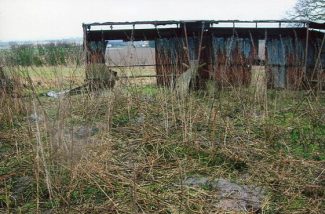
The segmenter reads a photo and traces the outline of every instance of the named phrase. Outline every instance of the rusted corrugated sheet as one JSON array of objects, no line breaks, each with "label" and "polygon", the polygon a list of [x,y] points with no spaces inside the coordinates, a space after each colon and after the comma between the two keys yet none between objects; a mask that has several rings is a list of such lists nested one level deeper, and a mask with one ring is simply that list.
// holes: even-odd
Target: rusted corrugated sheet
[{"label": "rusted corrugated sheet", "polygon": [[[215,79],[217,83],[223,86],[233,86],[248,85],[250,82],[250,68],[253,62],[253,46],[250,38],[239,38],[231,37],[227,38],[207,36],[203,38],[202,47],[200,55],[200,65],[202,65],[199,70],[195,85],[196,88],[202,88],[208,79]],[[188,64],[188,60],[185,43],[185,39],[179,38],[174,38],[172,39],[160,39],[156,41],[156,69],[158,75],[166,75],[162,77],[157,77],[158,84],[168,85],[171,81],[170,75],[174,75],[176,77],[187,69],[183,64]],[[190,60],[197,59],[199,51],[199,41],[198,37],[188,37],[189,54]]]},{"label": "rusted corrugated sheet", "polygon": [[198,58],[199,45],[199,41],[198,37],[187,37],[188,47],[187,46],[185,38],[176,37],[174,38],[164,39],[160,39],[156,40],[156,69],[157,75],[162,75],[162,77],[157,77],[157,81],[158,85],[170,85],[174,77],[178,77],[182,73],[188,69],[189,60],[194,60]]},{"label": "rusted corrugated sheet", "polygon": [[172,38],[168,39],[157,39],[155,43],[156,51],[155,55],[156,59],[156,72],[158,76],[157,79],[157,85],[170,85],[172,81],[173,76],[178,75],[186,70],[186,68],[183,64],[186,60],[184,49],[184,42],[182,38]]},{"label": "rusted corrugated sheet", "polygon": [[287,87],[292,88],[296,88],[300,86],[302,81],[302,75],[304,64],[304,52],[305,50],[303,42],[305,42],[299,38],[283,37],[279,36],[278,38],[273,38],[266,41],[266,64],[268,76],[268,86],[272,88],[283,88]]},{"label": "rusted corrugated sheet", "polygon": [[221,37],[212,37],[213,58],[214,68],[213,73],[215,79],[220,86],[231,86],[248,85],[250,82],[250,68],[253,62],[254,49],[252,43],[251,39],[247,38],[237,38],[233,36],[227,38]]},{"label": "rusted corrugated sheet", "polygon": [[[321,42],[321,38],[310,38],[308,42],[308,49],[307,61],[305,65],[306,42],[306,38],[290,37],[283,37],[279,36],[279,37],[267,40],[266,45],[266,64],[268,75],[268,86],[271,88],[281,88],[296,89],[308,87],[312,87],[313,80],[317,79],[316,74],[314,73],[316,61],[319,54]],[[320,60],[324,62],[324,57],[320,57]]]},{"label": "rusted corrugated sheet", "polygon": [[[307,76],[310,80],[314,80],[317,79],[317,70],[322,68],[324,71],[325,65],[325,45],[323,39],[325,39],[325,35],[324,34],[323,38],[317,37],[311,37],[309,41],[308,51],[307,66]],[[322,51],[321,49],[322,46]],[[323,45],[322,43],[323,41]],[[316,70],[315,68],[316,66]]]}]

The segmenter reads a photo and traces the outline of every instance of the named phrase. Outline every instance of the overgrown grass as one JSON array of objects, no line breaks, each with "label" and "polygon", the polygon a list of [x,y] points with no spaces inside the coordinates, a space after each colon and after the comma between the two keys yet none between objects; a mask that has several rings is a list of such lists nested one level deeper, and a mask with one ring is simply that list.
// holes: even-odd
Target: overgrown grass
[{"label": "overgrown grass", "polygon": [[[38,97],[36,92],[49,89],[43,81],[50,81],[51,88],[61,89],[71,84],[72,80],[78,82],[83,79],[81,67],[73,68],[54,67],[42,68],[8,67],[11,73],[24,73],[18,77],[29,86],[21,89],[27,96],[13,98],[8,94],[1,97],[0,156],[0,210],[6,212],[30,213],[50,211],[57,213],[67,212],[74,213],[211,213],[225,212],[217,207],[219,193],[208,186],[201,188],[188,187],[183,184],[185,178],[194,175],[202,175],[210,179],[224,178],[244,184],[251,184],[263,187],[267,193],[262,208],[262,213],[320,213],[324,210],[325,116],[325,98],[323,94],[314,96],[304,91],[268,90],[265,99],[255,100],[254,90],[247,88],[235,88],[231,90],[220,90],[191,92],[188,96],[181,98],[170,89],[157,87],[153,85],[144,85],[124,79],[114,89],[92,94],[83,94],[57,99],[46,97]],[[23,111],[15,110],[14,105],[20,106]],[[34,87],[27,80],[31,77]],[[3,116],[10,120],[2,120]]]}]

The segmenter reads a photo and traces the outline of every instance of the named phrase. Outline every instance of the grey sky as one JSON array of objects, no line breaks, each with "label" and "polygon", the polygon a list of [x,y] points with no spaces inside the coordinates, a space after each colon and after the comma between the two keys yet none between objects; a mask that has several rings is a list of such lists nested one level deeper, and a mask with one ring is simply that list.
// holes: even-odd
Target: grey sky
[{"label": "grey sky", "polygon": [[294,6],[296,0],[209,0],[0,0],[0,40],[4,41],[13,40],[31,40],[54,39],[73,37],[82,37],[82,31],[81,24],[91,22],[118,21],[155,20],[206,19],[238,19],[243,20],[266,19],[281,19],[285,17],[285,12]]}]

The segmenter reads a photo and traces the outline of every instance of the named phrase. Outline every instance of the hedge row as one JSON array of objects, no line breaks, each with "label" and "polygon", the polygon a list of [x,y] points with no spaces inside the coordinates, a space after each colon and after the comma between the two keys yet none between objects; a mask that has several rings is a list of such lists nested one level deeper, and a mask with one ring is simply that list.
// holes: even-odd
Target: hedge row
[{"label": "hedge row", "polygon": [[12,44],[10,47],[10,49],[2,50],[0,54],[1,60],[5,64],[9,65],[32,66],[57,65],[78,64],[82,63],[83,57],[83,53],[82,46],[78,44],[56,43],[52,43],[50,44],[37,45],[27,44],[22,45]]}]

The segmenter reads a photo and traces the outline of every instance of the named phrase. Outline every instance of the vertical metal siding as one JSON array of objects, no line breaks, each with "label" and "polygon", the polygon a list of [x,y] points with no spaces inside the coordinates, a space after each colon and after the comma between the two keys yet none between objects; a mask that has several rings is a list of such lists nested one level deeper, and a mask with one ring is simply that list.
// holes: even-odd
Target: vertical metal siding
[{"label": "vertical metal siding", "polygon": [[251,76],[250,72],[250,68],[253,62],[253,47],[251,39],[247,38],[240,38],[233,36],[225,38],[213,36],[212,39],[212,45],[214,60],[214,69],[215,79],[220,86],[233,86],[248,85],[250,81]]}]

